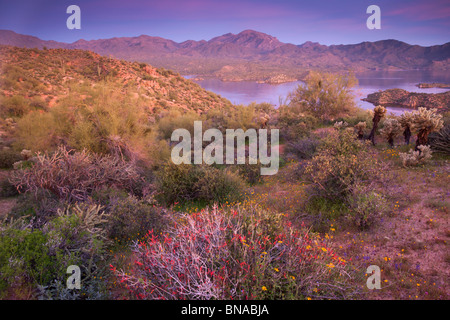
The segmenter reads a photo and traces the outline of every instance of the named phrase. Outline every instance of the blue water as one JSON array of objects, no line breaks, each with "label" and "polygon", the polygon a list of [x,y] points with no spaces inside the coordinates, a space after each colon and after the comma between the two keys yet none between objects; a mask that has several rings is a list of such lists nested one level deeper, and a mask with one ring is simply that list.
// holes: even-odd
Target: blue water
[{"label": "blue water", "polygon": [[[354,88],[353,92],[356,104],[363,109],[373,109],[374,106],[370,103],[360,100],[369,94],[381,90],[397,88],[404,89],[411,92],[436,93],[448,91],[449,89],[432,88],[426,89],[420,89],[416,85],[422,82],[429,82],[450,83],[450,73],[441,71],[425,71],[414,70],[410,71],[372,71],[356,74],[359,84]],[[259,103],[266,102],[270,103],[277,107],[286,100],[290,92],[293,92],[302,81],[297,81],[275,85],[248,81],[236,82],[226,82],[216,79],[207,79],[203,80],[195,80],[195,82],[205,89],[220,95],[229,100],[234,104],[240,104],[247,105],[253,102]],[[408,109],[387,106],[388,112],[399,114]],[[187,79],[193,76],[186,76]]]}]

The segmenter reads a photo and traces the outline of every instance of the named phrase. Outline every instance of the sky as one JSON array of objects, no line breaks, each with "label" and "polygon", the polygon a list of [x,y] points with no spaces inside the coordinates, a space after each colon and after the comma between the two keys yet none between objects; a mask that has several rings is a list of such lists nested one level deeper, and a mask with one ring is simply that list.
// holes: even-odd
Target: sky
[{"label": "sky", "polygon": [[[142,35],[158,36],[180,42],[187,40],[207,40],[226,33],[238,33],[247,29],[251,29],[269,34],[286,43],[301,44],[307,41],[318,42],[325,45],[336,44],[350,44],[388,39],[394,39],[417,45],[428,46],[450,42],[450,0],[255,0],[120,0],[0,0],[0,29],[12,30],[18,33],[36,36],[45,40],[53,40],[70,43],[80,39],[91,40],[126,36],[130,37]],[[381,29],[369,30],[365,23],[370,15],[366,12],[369,5],[378,5],[381,11]],[[70,15],[65,12],[69,5],[78,5],[81,10],[81,29],[67,29],[66,22]]]}]

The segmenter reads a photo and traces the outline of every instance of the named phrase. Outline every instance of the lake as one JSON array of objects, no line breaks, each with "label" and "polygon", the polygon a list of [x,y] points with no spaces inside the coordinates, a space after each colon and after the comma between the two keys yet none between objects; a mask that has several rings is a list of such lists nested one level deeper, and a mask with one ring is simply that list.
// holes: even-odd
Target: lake
[{"label": "lake", "polygon": [[[370,103],[360,100],[369,94],[381,90],[397,88],[403,89],[411,92],[438,93],[447,91],[450,89],[431,88],[421,89],[416,86],[418,83],[427,82],[450,83],[450,73],[438,70],[429,71],[417,70],[410,70],[408,71],[371,71],[355,74],[359,82],[358,86],[354,88],[353,92],[355,96],[355,100],[358,106],[364,109],[373,109],[374,105]],[[267,102],[272,104],[278,107],[281,101],[285,100],[289,93],[295,90],[299,84],[304,82],[297,81],[274,85],[272,84],[258,83],[249,81],[233,82],[226,82],[216,79],[205,79],[203,80],[195,80],[201,87],[220,95],[229,100],[234,104],[241,104],[246,105],[254,102],[258,103]],[[399,114],[408,109],[387,106],[388,112]],[[194,76],[184,76],[191,79]]]}]

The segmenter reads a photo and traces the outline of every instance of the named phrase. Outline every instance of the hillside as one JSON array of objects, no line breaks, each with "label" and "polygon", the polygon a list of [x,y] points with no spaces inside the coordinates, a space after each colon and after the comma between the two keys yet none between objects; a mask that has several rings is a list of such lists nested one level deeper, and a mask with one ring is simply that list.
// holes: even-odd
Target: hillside
[{"label": "hillside", "polygon": [[223,80],[237,81],[241,80],[270,81],[271,78],[283,75],[287,79],[293,78],[302,79],[309,70],[315,69],[331,71],[341,71],[351,69],[355,71],[395,69],[450,69],[450,43],[426,47],[412,45],[396,40],[386,40],[344,45],[323,45],[309,41],[298,45],[282,42],[272,36],[252,30],[246,30],[236,34],[231,33],[200,41],[189,40],[179,43],[166,39],[145,35],[134,37],[120,37],[87,41],[79,40],[73,43],[65,43],[41,40],[35,37],[17,34],[12,31],[2,30],[0,34],[0,44],[42,48],[60,48],[90,50],[99,54],[132,61],[146,62],[158,67],[168,68],[184,74],[193,74],[219,78]]},{"label": "hillside", "polygon": [[48,49],[44,50],[20,48],[7,46],[0,46],[0,52],[1,88],[0,97],[22,96],[35,104],[41,104],[42,108],[51,107],[68,95],[73,84],[84,84],[88,86],[93,86],[97,83],[104,81],[112,83],[123,90],[142,99],[150,112],[157,109],[162,110],[175,108],[187,110],[205,111],[211,108],[219,108],[226,105],[231,105],[229,101],[203,89],[198,85],[169,70],[161,68],[155,68],[145,63],[129,62],[110,58],[88,51],[64,49]]},{"label": "hillside", "polygon": [[436,108],[440,112],[447,112],[450,107],[450,91],[439,93],[421,93],[411,92],[401,89],[389,89],[384,91],[380,91],[370,94],[362,100],[367,101],[375,105],[392,106],[392,105],[409,108],[417,108],[425,105],[428,108]]}]

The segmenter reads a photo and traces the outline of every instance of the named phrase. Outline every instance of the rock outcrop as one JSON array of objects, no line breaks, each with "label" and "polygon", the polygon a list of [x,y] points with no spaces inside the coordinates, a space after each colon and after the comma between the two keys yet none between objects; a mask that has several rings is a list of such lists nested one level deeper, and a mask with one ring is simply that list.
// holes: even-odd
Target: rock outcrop
[{"label": "rock outcrop", "polygon": [[370,94],[362,100],[369,102],[375,105],[389,106],[409,108],[415,109],[419,107],[434,108],[438,109],[439,112],[444,112],[450,110],[450,90],[442,93],[421,93],[411,92],[401,89],[389,89],[384,91],[380,91]]}]

